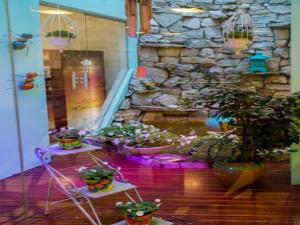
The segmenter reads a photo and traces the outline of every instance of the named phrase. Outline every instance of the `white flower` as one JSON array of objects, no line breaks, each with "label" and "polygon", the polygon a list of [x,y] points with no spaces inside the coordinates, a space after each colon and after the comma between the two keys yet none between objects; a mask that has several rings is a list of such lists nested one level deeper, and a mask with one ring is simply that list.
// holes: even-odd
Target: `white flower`
[{"label": "white flower", "polygon": [[156,204],[157,203],[160,203],[162,201],[159,199],[155,199]]},{"label": "white flower", "polygon": [[132,209],[127,209],[127,212],[131,213],[132,211]]},{"label": "white flower", "polygon": [[161,205],[162,204],[157,204],[156,206],[158,209]]},{"label": "white flower", "polygon": [[116,205],[117,206],[119,206],[123,204],[123,202],[119,201],[121,202],[117,202]]},{"label": "white flower", "polygon": [[109,132],[108,134],[109,136],[113,136],[115,134],[113,132]]},{"label": "white flower", "polygon": [[170,143],[171,141],[172,143],[172,139],[166,139],[166,141]]},{"label": "white flower", "polygon": [[81,172],[82,172],[82,171],[87,169],[88,168],[83,166],[79,168],[78,171]]},{"label": "white flower", "polygon": [[97,173],[97,171],[93,169],[92,169],[89,171],[96,173]]},{"label": "white flower", "polygon": [[135,132],[136,134],[140,134],[141,133],[141,129],[137,129]]},{"label": "white flower", "polygon": [[112,144],[119,145],[121,141],[119,139],[115,139],[112,141],[114,143]]},{"label": "white flower", "polygon": [[138,211],[137,213],[136,211],[136,216],[143,216],[144,214],[144,212],[142,211]]},{"label": "white flower", "polygon": [[82,136],[86,134],[86,131],[82,130],[80,130],[78,134]]},{"label": "white flower", "polygon": [[117,170],[120,171],[121,171],[121,167],[117,167]]},{"label": "white flower", "polygon": [[108,165],[108,162],[103,162],[104,165]]},{"label": "white flower", "polygon": [[132,204],[132,202],[128,202],[125,204],[130,205]]},{"label": "white flower", "polygon": [[65,131],[66,129],[67,128],[63,127],[59,129],[62,131]]}]

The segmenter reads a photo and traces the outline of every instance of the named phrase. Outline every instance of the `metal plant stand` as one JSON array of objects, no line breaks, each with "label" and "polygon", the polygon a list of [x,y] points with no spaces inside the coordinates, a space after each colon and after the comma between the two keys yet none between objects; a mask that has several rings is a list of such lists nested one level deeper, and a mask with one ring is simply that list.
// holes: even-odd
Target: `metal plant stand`
[{"label": "metal plant stand", "polygon": [[[126,180],[121,172],[117,170],[116,171],[113,183],[113,189],[106,192],[92,193],[88,191],[87,186],[77,187],[75,183],[69,178],[45,162],[46,154],[50,153],[56,156],[62,156],[81,153],[86,152],[95,163],[100,166],[112,169],[115,169],[107,163],[98,158],[91,153],[91,151],[99,150],[99,147],[94,146],[86,144],[84,144],[81,148],[73,150],[63,150],[57,146],[52,146],[48,148],[37,148],[35,151],[37,157],[42,164],[49,173],[50,175],[47,199],[45,209],[45,214],[48,214],[51,205],[60,203],[69,200],[71,200],[78,208],[89,220],[93,225],[102,225],[94,207],[91,200],[105,197],[109,195],[120,193],[124,193],[128,198],[131,202],[136,202],[133,197],[128,191],[134,191],[139,201],[143,201],[143,200],[137,189],[137,186],[131,184]],[[51,201],[51,193],[54,188],[66,195],[67,198],[57,201]],[[84,207],[82,203],[87,203],[88,207]],[[87,208],[89,208],[91,212],[88,212]]]}]

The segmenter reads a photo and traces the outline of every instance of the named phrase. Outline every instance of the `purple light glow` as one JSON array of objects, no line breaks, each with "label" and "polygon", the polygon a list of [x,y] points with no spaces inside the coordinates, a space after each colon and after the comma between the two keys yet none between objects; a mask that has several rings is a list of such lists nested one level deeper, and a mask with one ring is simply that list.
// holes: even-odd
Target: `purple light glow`
[{"label": "purple light glow", "polygon": [[127,155],[127,159],[134,162],[147,166],[151,167],[160,168],[186,168],[205,169],[210,167],[207,163],[198,161],[197,162],[193,162],[189,161],[189,157],[187,156],[178,155],[172,154],[159,154],[155,155]]}]

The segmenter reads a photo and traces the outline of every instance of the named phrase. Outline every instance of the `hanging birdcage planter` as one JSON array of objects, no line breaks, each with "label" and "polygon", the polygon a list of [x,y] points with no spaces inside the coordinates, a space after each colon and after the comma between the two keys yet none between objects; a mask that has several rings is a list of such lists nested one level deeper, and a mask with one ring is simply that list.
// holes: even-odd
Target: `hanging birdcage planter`
[{"label": "hanging birdcage planter", "polygon": [[247,48],[248,48],[253,41],[253,35],[254,25],[250,14],[246,12],[247,10],[247,5],[241,7],[236,14],[233,15],[225,22],[223,30],[223,35],[224,41],[226,46],[234,50],[238,53]]},{"label": "hanging birdcage planter", "polygon": [[58,49],[59,49],[61,53],[65,48],[69,46],[77,39],[79,34],[79,30],[76,23],[71,19],[67,16],[62,13],[58,8],[56,13],[46,18],[44,22],[43,23],[43,33],[44,37],[48,42],[50,45]]}]

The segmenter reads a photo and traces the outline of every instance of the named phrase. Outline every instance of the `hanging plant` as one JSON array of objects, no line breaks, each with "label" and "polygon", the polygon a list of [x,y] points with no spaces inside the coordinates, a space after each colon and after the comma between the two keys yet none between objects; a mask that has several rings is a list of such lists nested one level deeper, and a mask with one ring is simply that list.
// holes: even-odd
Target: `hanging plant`
[{"label": "hanging plant", "polygon": [[58,49],[59,49],[61,53],[65,48],[69,46],[77,39],[79,32],[78,26],[77,25],[72,19],[65,15],[60,11],[58,5],[57,8],[57,13],[54,14],[46,18],[44,22],[43,23],[43,32],[44,36],[48,41],[49,44],[54,47]]},{"label": "hanging plant", "polygon": [[250,5],[244,4],[240,7],[240,8],[237,13],[233,15],[225,22],[223,32],[223,36],[225,44],[227,47],[231,48],[237,52],[235,53],[239,53],[244,49],[248,48],[253,41],[253,33],[254,25],[252,21],[251,15],[246,12],[246,11],[249,6]]}]

